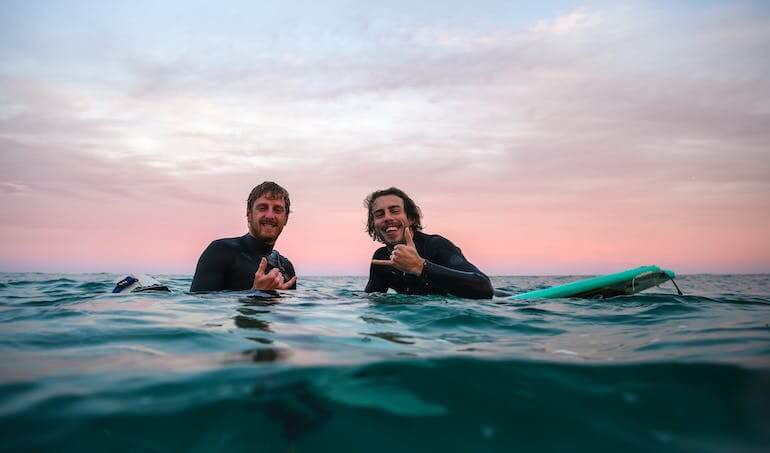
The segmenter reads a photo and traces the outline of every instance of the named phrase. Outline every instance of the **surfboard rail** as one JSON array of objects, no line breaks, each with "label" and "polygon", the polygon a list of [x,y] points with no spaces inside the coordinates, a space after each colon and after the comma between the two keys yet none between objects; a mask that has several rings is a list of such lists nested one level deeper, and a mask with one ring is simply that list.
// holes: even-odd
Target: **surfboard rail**
[{"label": "surfboard rail", "polygon": [[556,298],[604,298],[634,294],[674,279],[676,275],[672,270],[665,270],[655,265],[648,265],[616,273],[589,278],[565,284],[518,294],[509,298],[518,300],[525,299]]}]

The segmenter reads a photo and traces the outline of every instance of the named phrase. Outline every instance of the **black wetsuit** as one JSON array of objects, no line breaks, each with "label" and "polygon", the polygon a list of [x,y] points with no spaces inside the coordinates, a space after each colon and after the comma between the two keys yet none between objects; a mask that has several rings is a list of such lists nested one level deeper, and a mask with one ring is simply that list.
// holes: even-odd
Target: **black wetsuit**
[{"label": "black wetsuit", "polygon": [[[250,234],[239,237],[214,240],[205,250],[199,259],[190,289],[191,292],[202,292],[226,290],[233,290],[238,291],[251,289],[253,285],[255,274],[262,258],[266,257],[268,262],[265,272],[269,272],[273,268],[278,267],[286,282],[295,275],[294,267],[289,260],[282,256],[268,244]],[[291,289],[297,288],[295,283]]]},{"label": "black wetsuit", "polygon": [[[369,279],[365,292],[385,292],[391,287],[399,293],[421,295],[434,294],[443,295],[450,294],[458,297],[480,299],[493,297],[493,289],[489,278],[465,258],[460,249],[450,241],[439,235],[429,235],[416,230],[414,234],[414,241],[418,254],[426,260],[422,274],[418,276],[405,273],[391,266],[371,264]],[[388,260],[392,251],[386,247],[381,247],[373,254],[373,259]]]}]

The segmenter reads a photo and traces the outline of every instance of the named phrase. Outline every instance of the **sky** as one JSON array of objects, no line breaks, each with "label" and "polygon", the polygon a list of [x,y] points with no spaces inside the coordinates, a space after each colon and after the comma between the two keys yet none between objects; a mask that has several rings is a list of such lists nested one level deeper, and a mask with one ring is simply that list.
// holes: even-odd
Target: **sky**
[{"label": "sky", "polygon": [[468,259],[490,275],[599,274],[654,263],[681,273],[770,273],[770,5],[761,1],[603,2],[413,1],[191,2],[1,1],[0,6],[0,271],[192,274],[201,251],[214,239],[246,233],[245,200],[253,185],[273,179],[291,192],[292,214],[275,247],[291,259],[299,275],[366,275],[376,243],[366,235],[363,199],[373,190],[395,186],[407,191],[422,209],[424,231],[445,236],[461,248]]}]

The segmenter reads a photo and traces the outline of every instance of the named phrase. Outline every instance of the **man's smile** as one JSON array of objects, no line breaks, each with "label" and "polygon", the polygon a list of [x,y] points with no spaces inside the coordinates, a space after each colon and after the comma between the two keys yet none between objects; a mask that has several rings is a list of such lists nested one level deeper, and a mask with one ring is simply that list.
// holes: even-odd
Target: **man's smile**
[{"label": "man's smile", "polygon": [[400,222],[393,222],[387,224],[381,228],[382,234],[391,242],[397,240],[400,234],[402,226]]},{"label": "man's smile", "polygon": [[276,228],[278,227],[277,222],[270,220],[263,220],[259,222],[259,223],[261,227]]}]

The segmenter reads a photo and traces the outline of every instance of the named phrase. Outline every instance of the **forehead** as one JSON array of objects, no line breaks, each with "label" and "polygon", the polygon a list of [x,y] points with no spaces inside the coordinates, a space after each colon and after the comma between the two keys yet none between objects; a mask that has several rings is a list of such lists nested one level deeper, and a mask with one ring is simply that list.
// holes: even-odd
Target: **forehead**
[{"label": "forehead", "polygon": [[285,201],[283,195],[278,195],[268,192],[255,199],[252,206],[255,206],[261,204],[276,205],[280,205],[285,207]]},{"label": "forehead", "polygon": [[404,208],[403,200],[399,196],[393,195],[384,195],[376,198],[373,202],[372,207],[372,211],[383,210],[392,207],[397,207]]}]

